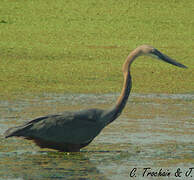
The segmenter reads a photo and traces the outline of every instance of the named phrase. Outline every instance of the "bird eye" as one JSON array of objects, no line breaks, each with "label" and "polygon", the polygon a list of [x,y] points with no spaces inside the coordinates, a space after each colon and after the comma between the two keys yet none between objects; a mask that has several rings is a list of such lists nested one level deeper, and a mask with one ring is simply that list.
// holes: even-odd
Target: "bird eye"
[{"label": "bird eye", "polygon": [[153,49],[152,48],[151,53],[154,53],[155,51],[155,49]]}]

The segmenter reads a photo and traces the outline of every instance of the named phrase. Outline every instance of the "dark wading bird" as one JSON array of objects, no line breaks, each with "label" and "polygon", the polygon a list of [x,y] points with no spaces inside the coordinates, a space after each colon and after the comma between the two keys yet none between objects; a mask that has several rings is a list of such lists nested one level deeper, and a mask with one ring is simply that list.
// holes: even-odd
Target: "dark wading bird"
[{"label": "dark wading bird", "polygon": [[69,112],[67,111],[60,114],[46,116],[35,119],[20,126],[8,129],[5,133],[6,138],[14,136],[21,137],[31,140],[33,140],[36,144],[42,148],[50,148],[55,149],[61,151],[72,152],[76,152],[91,143],[94,138],[100,133],[103,128],[112,122],[120,115],[126,104],[132,85],[131,77],[130,72],[130,68],[132,63],[138,56],[143,55],[149,55],[157,58],[171,64],[183,68],[187,67],[178,62],[163,54],[156,49],[150,46],[146,45],[142,45],[131,52],[123,65],[123,69],[124,81],[122,90],[121,94],[116,103],[113,107],[107,110],[96,109],[92,109],[82,110],[74,112]]}]

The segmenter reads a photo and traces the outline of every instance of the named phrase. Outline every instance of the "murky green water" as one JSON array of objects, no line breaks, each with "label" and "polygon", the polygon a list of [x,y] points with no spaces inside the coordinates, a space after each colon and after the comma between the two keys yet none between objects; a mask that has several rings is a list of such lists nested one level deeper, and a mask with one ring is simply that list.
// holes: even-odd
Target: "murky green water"
[{"label": "murky green water", "polygon": [[[194,95],[168,95],[162,94],[158,95],[154,94],[144,95],[136,94],[132,94],[126,107],[122,115],[114,122],[103,130],[103,131],[93,142],[79,153],[72,153],[68,154],[46,149],[41,149],[28,140],[17,138],[3,139],[3,132],[10,127],[21,124],[26,121],[39,116],[60,112],[66,110],[78,109],[95,107],[102,108],[107,108],[115,102],[118,95],[111,94],[103,95],[67,95],[45,94],[40,97],[28,99],[22,99],[18,101],[0,101],[0,179],[15,179],[19,180],[28,179],[88,179],[108,179],[119,180],[132,179],[136,180],[159,179],[175,179],[179,180],[186,179],[190,180],[194,178],[194,168],[190,175],[188,169],[194,167]],[[149,167],[154,171],[159,172],[160,169],[167,174],[170,173],[169,177],[152,177],[148,173],[149,169],[144,173],[144,169]],[[181,173],[175,173],[179,167]]]}]

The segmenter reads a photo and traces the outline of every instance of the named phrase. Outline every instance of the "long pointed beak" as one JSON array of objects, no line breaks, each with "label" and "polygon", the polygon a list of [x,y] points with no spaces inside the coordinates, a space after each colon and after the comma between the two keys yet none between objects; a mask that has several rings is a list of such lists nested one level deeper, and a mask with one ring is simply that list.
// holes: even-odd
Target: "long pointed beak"
[{"label": "long pointed beak", "polygon": [[183,68],[188,68],[186,66],[172,59],[166,55],[161,53],[161,52],[156,49],[155,48],[154,52],[151,53],[156,56],[157,56],[157,58],[166,62],[173,65]]}]

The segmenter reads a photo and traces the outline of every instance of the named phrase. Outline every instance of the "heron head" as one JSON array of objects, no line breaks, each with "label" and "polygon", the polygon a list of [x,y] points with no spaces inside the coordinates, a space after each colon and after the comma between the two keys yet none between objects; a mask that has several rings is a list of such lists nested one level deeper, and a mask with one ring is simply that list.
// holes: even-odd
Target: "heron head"
[{"label": "heron head", "polygon": [[162,53],[160,51],[153,47],[148,45],[143,45],[139,47],[139,51],[140,55],[146,55],[150,56],[154,58],[156,58],[163,61],[176,66],[183,68],[187,68],[187,67],[173,59]]},{"label": "heron head", "polygon": [[142,45],[138,47],[139,53],[141,55],[149,55],[153,52],[155,48],[149,45]]}]

